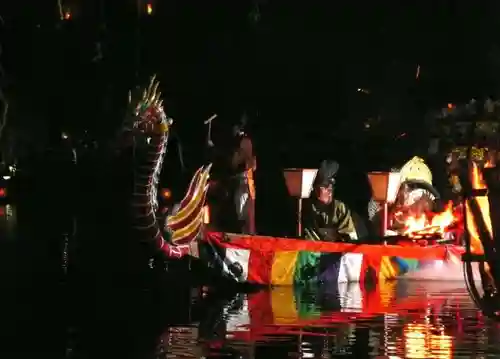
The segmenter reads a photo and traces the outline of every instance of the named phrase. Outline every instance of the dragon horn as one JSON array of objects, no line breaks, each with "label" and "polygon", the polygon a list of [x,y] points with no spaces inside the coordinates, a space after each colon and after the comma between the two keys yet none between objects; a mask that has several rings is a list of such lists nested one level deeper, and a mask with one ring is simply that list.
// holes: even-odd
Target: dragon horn
[{"label": "dragon horn", "polygon": [[160,101],[161,93],[159,90],[158,92],[155,97],[154,99],[156,103],[157,102],[158,102],[159,99]]},{"label": "dragon horn", "polygon": [[153,98],[157,97],[157,91],[159,86],[159,82],[157,81],[154,86],[152,92],[152,94],[151,94]]},{"label": "dragon horn", "polygon": [[153,87],[154,89],[155,83],[156,75],[153,75],[150,80],[150,81],[147,92],[148,94],[148,98],[150,97],[153,92]]},{"label": "dragon horn", "polygon": [[159,98],[158,107],[162,107],[163,103],[163,101],[164,100],[160,99]]},{"label": "dragon horn", "polygon": [[147,99],[147,91],[145,88],[143,92],[142,99],[143,101]]},{"label": "dragon horn", "polygon": [[156,95],[155,89],[153,88],[149,98],[148,101],[149,104],[154,104],[156,100],[157,96]]}]

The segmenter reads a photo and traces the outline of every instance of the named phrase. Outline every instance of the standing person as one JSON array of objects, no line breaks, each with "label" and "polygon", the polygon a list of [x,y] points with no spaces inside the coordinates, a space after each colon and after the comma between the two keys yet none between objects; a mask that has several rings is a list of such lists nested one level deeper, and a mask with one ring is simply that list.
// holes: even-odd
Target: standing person
[{"label": "standing person", "polygon": [[257,167],[256,157],[253,151],[253,144],[251,138],[244,132],[243,128],[246,123],[247,116],[244,114],[240,125],[233,126],[233,134],[236,144],[234,148],[231,160],[231,165],[236,183],[234,194],[234,200],[238,222],[241,229],[241,233],[248,234],[255,234],[255,195],[254,172]]}]

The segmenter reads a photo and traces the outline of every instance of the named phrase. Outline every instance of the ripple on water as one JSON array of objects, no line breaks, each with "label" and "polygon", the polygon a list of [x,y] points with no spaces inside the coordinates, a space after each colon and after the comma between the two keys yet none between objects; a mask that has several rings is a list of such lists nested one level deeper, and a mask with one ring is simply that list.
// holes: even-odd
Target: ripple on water
[{"label": "ripple on water", "polygon": [[[252,358],[256,357],[325,358],[349,357],[362,358],[450,358],[493,357],[500,356],[498,325],[488,320],[477,311],[464,286],[459,283],[401,281],[379,289],[376,293],[365,293],[356,285],[342,285],[335,289],[315,288],[279,288],[252,294],[240,294],[230,300],[218,302],[221,320],[210,331],[212,338],[199,335],[198,340],[192,339],[189,343],[199,348],[202,356]],[[200,323],[205,327],[211,323]]]},{"label": "ripple on water", "polygon": [[[465,288],[460,282],[401,281],[382,283],[373,291],[365,292],[356,284],[344,284],[333,287],[306,288],[296,287],[281,287],[250,294],[238,294],[232,298],[216,299],[208,297],[197,303],[196,315],[190,316],[181,324],[166,326],[167,319],[157,318],[157,305],[137,304],[139,299],[124,302],[122,312],[127,313],[139,305],[140,313],[135,316],[152,318],[138,325],[131,321],[117,328],[115,324],[109,326],[115,330],[122,329],[127,336],[134,326],[138,327],[131,338],[147,335],[143,329],[154,320],[161,322],[163,334],[159,338],[155,330],[150,343],[157,347],[156,354],[157,358],[190,358],[213,357],[248,358],[333,358],[343,357],[364,358],[500,358],[500,332],[498,324],[487,319],[476,309]],[[11,245],[22,241],[4,241],[2,267],[13,260]],[[95,336],[95,328],[103,327],[106,318],[100,317],[88,329]],[[0,218],[0,232],[6,230],[8,222]],[[107,322],[116,324],[116,318]],[[117,301],[112,301],[112,305],[115,309]],[[110,311],[102,310],[103,316]],[[104,298],[94,299],[98,303]],[[80,350],[77,345],[73,353]],[[166,302],[167,312],[171,310]],[[120,321],[128,320],[123,316]]]}]

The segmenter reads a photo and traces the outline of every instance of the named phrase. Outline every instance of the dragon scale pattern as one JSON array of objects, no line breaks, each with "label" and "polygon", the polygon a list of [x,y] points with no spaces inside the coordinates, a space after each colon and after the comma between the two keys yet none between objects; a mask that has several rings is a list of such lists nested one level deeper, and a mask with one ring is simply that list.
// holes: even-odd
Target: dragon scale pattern
[{"label": "dragon scale pattern", "polygon": [[[210,166],[200,168],[194,175],[186,195],[180,204],[178,211],[163,221],[158,217],[159,207],[157,195],[160,175],[167,147],[169,127],[172,122],[165,114],[156,90],[158,86],[153,77],[148,89],[144,91],[142,98],[134,103],[130,97],[128,102],[132,107],[132,118],[128,120],[127,131],[132,133],[134,144],[134,161],[133,190],[131,203],[133,227],[141,239],[150,243],[168,258],[178,258],[191,253],[192,245],[197,238],[202,226],[202,211],[206,196]],[[164,227],[159,224],[165,222]]]}]

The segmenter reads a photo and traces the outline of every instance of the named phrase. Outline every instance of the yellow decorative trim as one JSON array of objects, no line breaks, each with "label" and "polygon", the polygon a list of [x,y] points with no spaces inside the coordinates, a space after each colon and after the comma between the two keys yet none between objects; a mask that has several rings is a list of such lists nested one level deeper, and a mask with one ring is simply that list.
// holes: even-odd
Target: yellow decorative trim
[{"label": "yellow decorative trim", "polygon": [[195,189],[193,198],[185,207],[180,209],[179,212],[174,215],[167,218],[167,225],[173,225],[178,223],[189,217],[194,211],[204,198],[205,192],[207,190],[206,186],[209,178],[210,165],[202,174],[197,184]]}]

